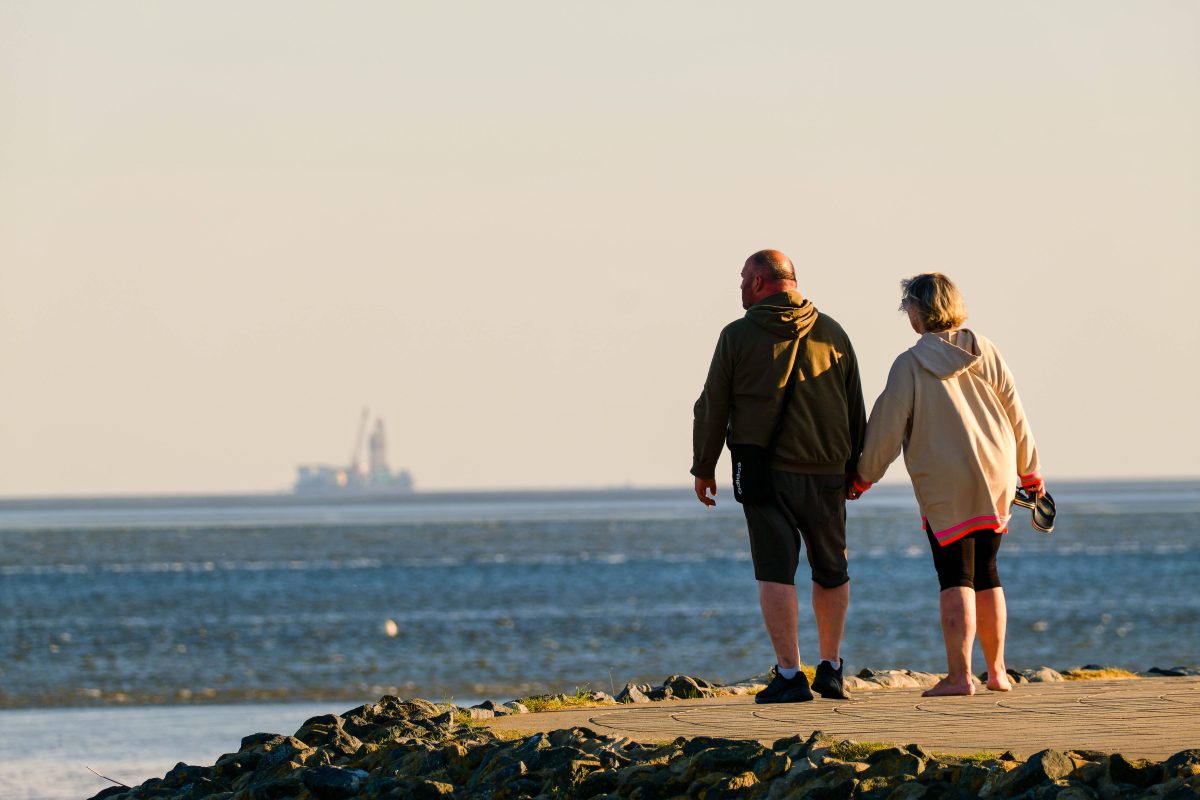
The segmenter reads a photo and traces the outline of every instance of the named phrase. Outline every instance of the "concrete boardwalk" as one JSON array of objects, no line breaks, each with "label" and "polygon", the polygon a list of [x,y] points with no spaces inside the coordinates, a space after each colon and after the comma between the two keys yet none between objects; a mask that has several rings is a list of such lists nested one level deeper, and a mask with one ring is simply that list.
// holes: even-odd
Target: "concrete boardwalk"
[{"label": "concrete boardwalk", "polygon": [[983,691],[972,697],[922,698],[919,689],[885,689],[856,692],[849,702],[818,699],[811,703],[757,706],[749,696],[589,708],[509,716],[486,721],[492,728],[528,733],[585,725],[599,733],[642,741],[662,741],[682,737],[707,736],[770,741],[819,729],[838,739],[904,744],[917,743],[930,750],[951,753],[1011,751],[1023,757],[1044,749],[1089,749],[1160,760],[1185,748],[1200,748],[1200,677],[1184,677],[1022,684],[1005,694]]}]

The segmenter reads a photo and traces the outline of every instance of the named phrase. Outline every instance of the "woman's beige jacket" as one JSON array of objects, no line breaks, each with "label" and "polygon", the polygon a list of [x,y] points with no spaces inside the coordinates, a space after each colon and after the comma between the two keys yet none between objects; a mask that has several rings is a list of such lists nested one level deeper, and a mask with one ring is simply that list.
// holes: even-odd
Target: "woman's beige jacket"
[{"label": "woman's beige jacket", "polygon": [[860,490],[879,480],[902,450],[923,518],[941,545],[949,544],[978,529],[1004,531],[1007,527],[1016,485],[1033,486],[1040,480],[1038,453],[1011,374],[999,352],[991,342],[967,329],[923,334],[918,343],[895,359],[886,384],[869,417],[863,453],[858,463]]}]

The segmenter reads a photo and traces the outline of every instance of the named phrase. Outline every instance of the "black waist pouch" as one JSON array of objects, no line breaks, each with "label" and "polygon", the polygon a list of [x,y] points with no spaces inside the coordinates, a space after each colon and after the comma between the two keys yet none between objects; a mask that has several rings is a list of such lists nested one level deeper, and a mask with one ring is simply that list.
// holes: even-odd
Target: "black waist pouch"
[{"label": "black waist pouch", "polygon": [[729,443],[729,448],[731,457],[734,498],[741,504],[765,504],[774,501],[774,492],[770,469],[772,454],[768,448],[756,445]]}]

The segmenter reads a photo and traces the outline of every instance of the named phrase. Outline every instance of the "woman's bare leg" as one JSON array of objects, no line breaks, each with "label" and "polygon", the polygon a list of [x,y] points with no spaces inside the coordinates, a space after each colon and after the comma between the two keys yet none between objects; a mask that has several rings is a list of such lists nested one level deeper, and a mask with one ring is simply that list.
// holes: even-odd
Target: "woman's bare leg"
[{"label": "woman's bare leg", "polygon": [[1002,586],[991,589],[975,592],[978,634],[987,664],[988,677],[987,688],[994,691],[1010,691],[1012,687],[1006,671],[1004,651],[1006,628],[1006,604]]},{"label": "woman's bare leg", "polygon": [[974,690],[971,673],[971,656],[976,629],[975,612],[975,593],[973,589],[962,587],[951,587],[940,592],[939,600],[941,623],[948,664],[948,676],[924,692],[922,696],[974,695]]}]

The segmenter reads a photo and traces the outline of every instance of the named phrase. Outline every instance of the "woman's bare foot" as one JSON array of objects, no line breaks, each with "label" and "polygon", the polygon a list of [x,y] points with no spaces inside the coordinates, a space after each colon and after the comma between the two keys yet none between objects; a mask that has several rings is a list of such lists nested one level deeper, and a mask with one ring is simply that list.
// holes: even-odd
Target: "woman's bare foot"
[{"label": "woman's bare foot", "polygon": [[992,691],[1005,692],[1011,691],[1012,685],[1006,673],[1004,672],[998,672],[994,675],[989,671],[986,685],[988,690]]},{"label": "woman's bare foot", "polygon": [[932,687],[922,693],[923,697],[952,696],[969,696],[975,694],[975,688],[969,676],[963,679],[952,681],[948,676],[939,681]]}]

